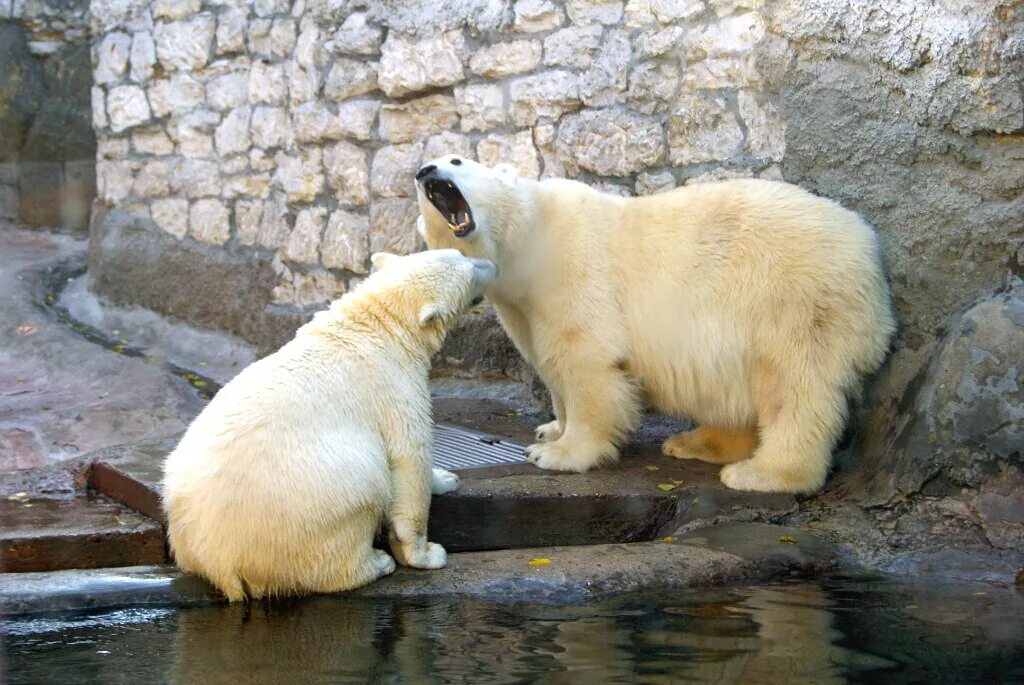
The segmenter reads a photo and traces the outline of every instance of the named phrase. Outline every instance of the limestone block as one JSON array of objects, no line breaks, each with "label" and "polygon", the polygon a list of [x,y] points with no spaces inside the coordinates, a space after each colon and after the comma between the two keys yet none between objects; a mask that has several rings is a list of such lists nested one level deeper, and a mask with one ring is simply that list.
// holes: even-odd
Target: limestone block
[{"label": "limestone block", "polygon": [[268,249],[275,249],[284,245],[291,230],[291,218],[289,214],[285,195],[277,193],[272,195],[270,199],[264,202],[259,230],[256,238],[257,244]]},{"label": "limestone block", "polygon": [[754,94],[741,90],[738,94],[738,107],[739,113],[747,128],[747,135],[744,149],[750,155],[778,162],[782,160],[785,152],[785,144],[786,122],[780,115],[775,105],[769,102],[759,104]]},{"label": "limestone block", "polygon": [[247,32],[248,10],[244,7],[238,7],[221,12],[218,16],[216,35],[216,54],[220,56],[244,51]]},{"label": "limestone block", "polygon": [[416,229],[416,220],[419,215],[418,203],[413,198],[386,198],[375,201],[370,207],[370,253],[384,251],[400,254],[408,254],[422,250],[425,246]]},{"label": "limestone block", "polygon": [[292,128],[296,142],[304,143],[320,143],[337,139],[343,137],[343,131],[336,115],[319,102],[313,101],[302,105],[292,111]]},{"label": "limestone block", "polygon": [[189,211],[189,221],[190,235],[200,241],[211,244],[218,245],[224,244],[230,238],[230,215],[227,206],[219,199],[208,198],[199,200],[193,203]]},{"label": "limestone block", "polygon": [[187,158],[182,161],[177,174],[170,179],[171,193],[183,193],[190,198],[220,196],[222,186],[219,174],[219,166],[216,161],[204,159],[193,159]]},{"label": "limestone block", "polygon": [[213,134],[220,120],[219,114],[210,110],[198,109],[180,118],[171,124],[169,128],[169,133],[177,145],[180,153],[186,157],[195,158],[213,157]]},{"label": "limestone block", "polygon": [[459,123],[455,101],[451,96],[437,94],[397,104],[385,104],[381,107],[379,115],[379,134],[382,139],[393,143],[410,142],[429,134],[452,128]]},{"label": "limestone block", "polygon": [[158,127],[146,127],[133,130],[131,139],[133,148],[137,153],[151,155],[168,155],[174,152],[174,144],[164,130]]},{"label": "limestone block", "polygon": [[130,195],[133,183],[133,163],[129,160],[98,160],[96,165],[97,169],[97,194],[108,206],[115,206]]},{"label": "limestone block", "polygon": [[364,150],[349,142],[341,141],[324,149],[324,164],[328,184],[338,201],[359,206],[366,205],[369,201],[369,170]]},{"label": "limestone block", "polygon": [[333,43],[335,51],[342,53],[361,55],[379,55],[383,36],[383,29],[367,23],[367,16],[365,12],[356,12],[349,15],[333,35]]},{"label": "limestone block", "polygon": [[673,164],[682,165],[725,160],[737,153],[743,139],[742,132],[734,114],[728,108],[726,101],[720,96],[703,96],[684,91],[669,121],[667,136],[670,152],[670,160]]},{"label": "limestone block", "polygon": [[155,198],[167,196],[170,189],[169,180],[174,171],[172,164],[163,160],[151,160],[142,164],[135,177],[131,194],[139,198]]},{"label": "limestone block", "polygon": [[254,60],[251,67],[249,79],[249,99],[251,103],[282,104],[288,92],[288,85],[285,79],[284,65],[278,64],[272,64],[262,60]]},{"label": "limestone block", "polygon": [[669,172],[664,171],[652,173],[644,172],[638,174],[636,182],[636,195],[651,195],[670,190],[676,187],[676,182],[674,176]]},{"label": "limestone block", "polygon": [[223,184],[222,197],[229,199],[235,199],[239,197],[257,197],[262,198],[269,195],[270,183],[270,173],[256,173],[248,174],[244,173],[224,179]]},{"label": "limestone block", "polygon": [[709,57],[718,57],[724,54],[749,54],[765,35],[765,23],[757,13],[750,12],[740,15],[726,17],[717,22],[690,31],[687,35],[684,44],[687,58],[692,62]]},{"label": "limestone block", "polygon": [[291,143],[291,128],[287,113],[283,108],[260,106],[254,108],[251,121],[251,133],[254,144],[262,148],[285,147]]},{"label": "limestone block", "polygon": [[254,245],[258,234],[263,207],[263,201],[256,199],[241,199],[235,202],[234,211],[236,234],[239,242],[243,245]]},{"label": "limestone block", "polygon": [[655,22],[663,24],[669,24],[684,20],[692,19],[704,11],[704,3],[700,0],[628,0],[625,8],[626,26],[632,28],[645,26]]},{"label": "limestone block", "polygon": [[631,43],[627,32],[618,30],[609,32],[591,66],[579,79],[579,92],[581,100],[587,105],[593,107],[610,106],[624,101],[628,77],[628,69],[631,62]]},{"label": "limestone block", "polygon": [[673,62],[662,63],[646,62],[636,66],[630,76],[627,99],[630,106],[638,111],[648,114],[666,110],[675,99],[676,92],[678,88],[680,72],[679,67]]},{"label": "limestone block", "polygon": [[533,179],[539,178],[540,166],[536,149],[533,144],[533,136],[531,131],[527,130],[510,135],[491,134],[479,142],[477,146],[477,154],[480,162],[489,167],[501,163],[511,164],[516,167],[520,175]]},{"label": "limestone block", "polygon": [[112,88],[107,95],[107,104],[106,108],[111,128],[116,133],[148,121],[151,117],[151,113],[145,93],[140,87],[132,85],[123,85]]},{"label": "limestone block", "polygon": [[568,116],[560,123],[557,139],[557,148],[571,174],[579,168],[604,176],[624,176],[661,163],[664,158],[664,146],[662,140],[662,128],[659,120],[628,111],[606,109],[597,111],[591,110]]},{"label": "limestone block", "polygon": [[201,8],[201,0],[153,0],[152,5],[152,12],[154,19],[174,21],[181,19],[199,12]]},{"label": "limestone block", "polygon": [[132,79],[140,83],[148,80],[153,76],[156,63],[156,48],[152,36],[149,32],[138,32],[133,35],[130,56],[131,64],[130,73]]},{"label": "limestone block", "polygon": [[202,68],[207,63],[216,27],[216,19],[210,14],[200,14],[188,20],[156,25],[153,32],[158,60],[166,71],[190,71]]},{"label": "limestone block", "polygon": [[469,159],[475,159],[471,141],[468,136],[446,131],[430,137],[425,141],[423,153],[423,163],[448,154],[456,154]]},{"label": "limestone block", "polygon": [[249,78],[249,71],[241,72],[234,71],[215,77],[206,84],[207,105],[218,110],[226,110],[238,107],[248,102]]},{"label": "limestone block", "polygon": [[344,135],[358,140],[365,141],[370,139],[381,105],[381,103],[373,100],[358,100],[339,103],[337,107],[337,119]]},{"label": "limestone block", "polygon": [[566,7],[570,20],[576,24],[595,23],[610,25],[618,23],[623,13],[623,3],[619,0],[567,0]]},{"label": "limestone block", "polygon": [[319,262],[319,249],[327,213],[326,207],[313,207],[299,211],[296,216],[295,224],[285,249],[285,257],[293,262],[308,264],[315,264]]},{"label": "limestone block", "polygon": [[161,78],[151,81],[148,90],[149,99],[155,116],[164,117],[174,114],[186,113],[202,105],[205,98],[205,90],[203,85],[189,74],[173,74],[170,78]]},{"label": "limestone block", "polygon": [[337,58],[329,73],[324,84],[324,95],[331,99],[340,100],[377,90],[378,84],[378,68],[376,63],[371,63],[345,58]]},{"label": "limestone block", "polygon": [[508,112],[504,102],[504,95],[500,85],[493,84],[483,84],[455,88],[456,107],[461,118],[461,127],[463,131],[486,130],[502,125],[508,119]]},{"label": "limestone block", "polygon": [[160,229],[179,239],[184,238],[188,231],[189,205],[188,200],[179,198],[167,198],[154,201],[150,206],[152,220]]},{"label": "limestone block", "polygon": [[550,66],[562,66],[578,69],[584,69],[589,67],[600,46],[604,28],[599,25],[574,25],[555,32],[544,39],[544,64]]},{"label": "limestone block", "polygon": [[272,25],[272,21],[268,19],[256,19],[249,22],[247,32],[248,48],[251,53],[262,56],[270,56],[272,49],[270,34]]},{"label": "limestone block", "polygon": [[270,31],[270,44],[271,54],[278,57],[286,57],[290,55],[295,47],[297,36],[295,21],[289,17],[285,18],[278,18],[273,21]]},{"label": "limestone block", "polygon": [[451,31],[424,39],[418,39],[391,31],[382,46],[378,80],[381,89],[391,98],[431,88],[447,86],[461,81],[464,77],[462,62],[464,42],[460,31]]},{"label": "limestone block", "polygon": [[499,79],[512,75],[531,71],[539,64],[542,53],[542,43],[537,40],[518,40],[509,42],[499,43],[480,48],[470,59],[470,67],[471,71],[486,78]]},{"label": "limestone block", "polygon": [[249,128],[251,113],[250,107],[246,105],[230,111],[216,129],[215,138],[216,148],[219,155],[224,156],[240,153],[247,151],[251,145],[250,128]]},{"label": "limestone block", "polygon": [[311,202],[323,190],[324,178],[322,163],[322,153],[320,148],[303,148],[296,154],[287,154],[280,152],[276,155],[277,169],[274,176],[274,183],[285,191],[288,202]]},{"label": "limestone block", "polygon": [[110,84],[121,80],[126,74],[132,41],[131,37],[121,32],[112,32],[103,37],[96,46],[94,58],[95,68],[93,74],[94,82],[98,84]]},{"label": "limestone block", "polygon": [[375,153],[371,164],[370,185],[373,193],[382,197],[405,197],[414,194],[414,175],[420,164],[422,157],[423,143],[387,146],[380,149]]},{"label": "limestone block", "polygon": [[735,56],[727,56],[707,58],[699,62],[689,64],[684,68],[682,85],[685,90],[714,90],[730,88],[758,88],[761,82],[756,67],[756,60],[754,54],[742,54]]},{"label": "limestone block", "polygon": [[564,22],[565,18],[563,10],[550,0],[517,0],[514,9],[514,26],[515,30],[528,33],[546,31],[559,27]]},{"label": "limestone block", "polygon": [[98,131],[107,127],[108,123],[106,112],[106,95],[102,87],[94,86],[90,90],[92,118],[93,127]]},{"label": "limestone block", "polygon": [[543,170],[541,178],[563,178],[567,175],[564,165],[556,147],[556,127],[550,124],[537,125],[533,130],[534,143],[540,155],[543,165]]},{"label": "limestone block", "polygon": [[579,83],[576,75],[566,71],[554,70],[513,80],[509,87],[511,102],[511,120],[517,126],[532,126],[539,117],[559,118],[563,113],[578,109],[580,105],[579,94]]},{"label": "limestone block", "polygon": [[320,72],[314,69],[303,69],[294,59],[286,64],[286,77],[288,85],[289,104],[293,107],[314,99],[320,89],[321,81]]},{"label": "limestone block", "polygon": [[634,39],[634,50],[638,59],[647,59],[672,53],[679,44],[684,33],[684,29],[679,26],[671,26],[663,28],[659,26],[655,26],[640,31]]},{"label": "limestone block", "polygon": [[343,269],[358,274],[368,274],[368,262],[370,254],[370,233],[368,217],[343,210],[337,210],[330,215],[320,248],[321,254],[321,263],[328,268]]}]

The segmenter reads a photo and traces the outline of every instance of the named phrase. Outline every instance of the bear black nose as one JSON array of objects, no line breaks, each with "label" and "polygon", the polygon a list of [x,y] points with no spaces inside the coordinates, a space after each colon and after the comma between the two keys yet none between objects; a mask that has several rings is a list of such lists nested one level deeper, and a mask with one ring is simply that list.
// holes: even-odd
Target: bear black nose
[{"label": "bear black nose", "polygon": [[436,165],[429,164],[420,168],[417,172],[415,176],[415,180],[421,180],[433,173],[437,169]]}]

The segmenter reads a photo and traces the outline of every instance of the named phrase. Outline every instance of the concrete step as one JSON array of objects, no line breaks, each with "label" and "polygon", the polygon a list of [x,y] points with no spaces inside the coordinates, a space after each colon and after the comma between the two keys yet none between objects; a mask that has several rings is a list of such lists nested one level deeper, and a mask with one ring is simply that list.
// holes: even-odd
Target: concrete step
[{"label": "concrete step", "polygon": [[0,571],[17,573],[76,568],[81,569],[160,563],[166,562],[164,537],[161,527],[154,521],[106,497],[96,494],[46,498],[30,496],[26,493],[13,493],[0,498]]},{"label": "concrete step", "polygon": [[[453,552],[563,545],[642,542],[659,539],[685,525],[700,521],[764,519],[790,510],[796,505],[793,496],[746,493],[725,489],[717,478],[717,467],[660,455],[660,433],[648,431],[626,449],[619,463],[583,474],[555,473],[524,463],[461,469],[459,490],[433,499],[430,518],[430,538]],[[89,486],[155,519],[161,520],[159,489],[162,462],[177,443],[177,436],[101,450],[88,457],[93,463]],[[528,445],[536,418],[519,416],[500,403],[449,399],[435,402],[435,416],[441,424],[471,431],[484,443],[496,440],[506,445]]]},{"label": "concrete step", "polygon": [[[431,572],[400,567],[393,575],[346,594],[364,597],[431,596],[463,596],[498,602],[526,602],[567,604],[610,595],[630,592],[762,582],[784,578],[813,576],[835,565],[836,557],[833,547],[803,530],[762,524],[735,523],[705,528],[670,540],[624,545],[595,545],[535,548],[451,554],[446,568]],[[126,606],[196,606],[225,601],[206,583],[166,565],[129,568],[22,574],[0,574],[0,615],[19,615],[47,612],[111,609]]]}]

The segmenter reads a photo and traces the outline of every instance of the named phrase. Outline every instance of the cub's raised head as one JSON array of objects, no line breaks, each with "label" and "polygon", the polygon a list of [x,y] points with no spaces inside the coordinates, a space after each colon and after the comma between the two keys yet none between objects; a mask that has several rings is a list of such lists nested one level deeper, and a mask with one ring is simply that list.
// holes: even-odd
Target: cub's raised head
[{"label": "cub's raised head", "polygon": [[482,301],[484,292],[497,275],[496,265],[489,260],[470,258],[453,249],[440,249],[402,256],[381,252],[372,255],[373,272],[360,289],[376,293],[377,299],[395,313],[409,319],[415,319],[421,327],[445,329],[467,308]]},{"label": "cub's raised head", "polygon": [[522,185],[524,181],[511,165],[501,164],[491,168],[457,155],[446,155],[423,165],[416,174],[416,185],[421,218],[417,226],[420,233],[430,248],[454,248],[467,255],[495,259],[495,245],[499,244],[510,223],[523,218]]}]

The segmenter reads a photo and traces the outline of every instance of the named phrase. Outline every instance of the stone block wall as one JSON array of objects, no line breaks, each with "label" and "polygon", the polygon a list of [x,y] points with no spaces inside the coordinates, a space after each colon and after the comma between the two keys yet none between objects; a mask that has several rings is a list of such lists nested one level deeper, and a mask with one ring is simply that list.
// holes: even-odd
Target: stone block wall
[{"label": "stone block wall", "polygon": [[88,0],[0,0],[0,220],[16,221],[24,225],[88,230],[90,208],[95,195],[95,137],[91,124],[90,87],[93,75],[89,59]]}]

